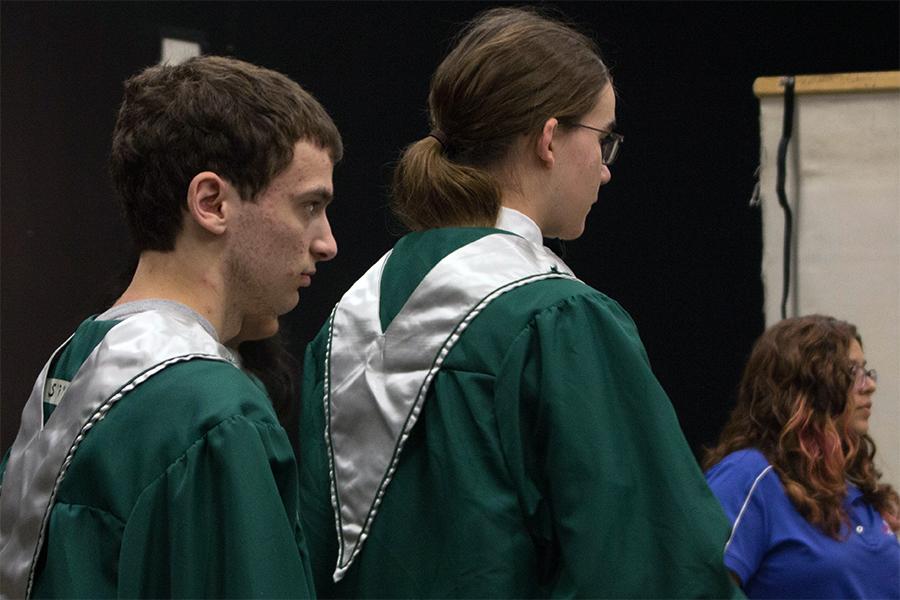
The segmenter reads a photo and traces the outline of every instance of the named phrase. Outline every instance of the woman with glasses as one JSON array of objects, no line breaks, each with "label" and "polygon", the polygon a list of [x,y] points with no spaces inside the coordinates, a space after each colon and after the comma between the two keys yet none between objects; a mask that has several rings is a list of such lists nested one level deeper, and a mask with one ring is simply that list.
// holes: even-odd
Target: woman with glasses
[{"label": "woman with glasses", "polygon": [[572,28],[527,9],[494,8],[472,20],[432,78],[428,104],[431,133],[407,147],[396,170],[391,200],[396,213],[411,231],[345,294],[306,355],[300,442],[303,527],[309,541],[319,596],[363,597],[726,597],[737,592],[721,560],[728,525],[683,437],[670,402],[654,377],[633,321],[616,302],[577,279],[563,261],[544,246],[542,238],[577,239],[601,187],[608,182],[622,137],[614,133],[616,99],[610,76],[592,41]]},{"label": "woman with glasses", "polygon": [[739,387],[738,402],[715,448],[706,453],[707,480],[733,523],[725,554],[726,564],[749,598],[900,598],[900,548],[896,534],[900,527],[900,500],[892,486],[879,482],[880,472],[874,467],[875,444],[867,434],[878,374],[867,366],[859,335],[854,325],[826,316],[816,315],[783,320],[765,331],[754,346]]}]

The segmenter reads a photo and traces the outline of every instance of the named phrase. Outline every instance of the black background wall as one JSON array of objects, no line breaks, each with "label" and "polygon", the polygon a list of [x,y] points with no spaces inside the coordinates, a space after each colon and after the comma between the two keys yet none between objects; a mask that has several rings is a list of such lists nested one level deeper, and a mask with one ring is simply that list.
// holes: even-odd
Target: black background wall
[{"label": "black background wall", "polygon": [[[388,216],[386,190],[391,165],[402,147],[428,133],[424,109],[429,76],[447,50],[451,34],[487,3],[345,3],[169,2],[25,3],[4,1],[0,6],[2,145],[2,268],[0,272],[0,361],[3,452],[13,442],[20,412],[44,359],[86,315],[102,310],[124,285],[123,272],[131,260],[128,241],[105,172],[105,160],[123,79],[159,59],[161,32],[172,27],[204,32],[210,53],[228,54],[287,73],[316,95],[330,111],[344,136],[347,156],[334,172],[337,199],[330,213],[340,255],[320,268],[312,289],[305,290],[299,307],[283,320],[291,350],[299,356],[343,291],[394,242],[399,231]],[[733,402],[734,388],[750,346],[763,327],[760,210],[749,206],[759,151],[758,103],[750,90],[755,76],[893,70],[900,66],[898,2],[701,2],[548,3],[597,36],[611,65],[619,95],[618,126],[626,138],[623,153],[590,216],[584,237],[566,245],[567,261],[584,280],[618,300],[635,318],[659,379],[670,396],[694,451],[714,440]]]}]

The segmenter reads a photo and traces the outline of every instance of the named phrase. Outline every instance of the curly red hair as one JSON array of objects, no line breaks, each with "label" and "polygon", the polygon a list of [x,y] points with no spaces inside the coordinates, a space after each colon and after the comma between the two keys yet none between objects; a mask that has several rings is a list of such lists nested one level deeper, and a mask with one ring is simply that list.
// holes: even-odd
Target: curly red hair
[{"label": "curly red hair", "polygon": [[895,532],[900,530],[900,500],[891,486],[879,483],[881,474],[874,466],[875,444],[869,436],[858,434],[851,425],[853,406],[850,395],[853,379],[850,369],[849,350],[853,340],[862,341],[854,325],[828,316],[812,315],[784,320],[767,329],[754,345],[739,386],[737,403],[722,432],[717,446],[706,451],[703,461],[704,470],[713,466],[731,452],[751,447],[762,452],[778,474],[792,503],[806,520],[836,539],[849,518],[843,507],[848,480],[861,489],[866,500],[880,512]]}]

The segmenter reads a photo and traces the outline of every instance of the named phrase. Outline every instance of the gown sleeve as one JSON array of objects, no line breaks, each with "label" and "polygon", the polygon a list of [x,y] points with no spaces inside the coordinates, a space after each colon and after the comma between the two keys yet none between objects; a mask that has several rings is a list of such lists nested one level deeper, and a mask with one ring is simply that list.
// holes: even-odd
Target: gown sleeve
[{"label": "gown sleeve", "polygon": [[296,469],[293,452],[284,430],[274,424],[255,422],[241,416],[231,416],[212,428],[142,492],[127,520],[120,552],[119,597],[225,597],[258,598],[314,597],[307,553],[299,522]]},{"label": "gown sleeve", "polygon": [[615,302],[599,294],[569,298],[539,312],[510,348],[498,378],[495,399],[505,453],[537,542],[555,550],[548,553],[554,563],[551,596],[630,597],[638,590],[646,597],[741,597],[723,565],[722,552],[729,533],[728,522],[706,484],[682,433],[670,402],[654,376],[632,320]]},{"label": "gown sleeve", "polygon": [[306,348],[301,393],[302,402],[299,423],[300,454],[299,461],[301,514],[311,553],[311,565],[316,592],[319,597],[332,597],[335,593],[332,576],[337,558],[338,548],[337,533],[331,501],[331,486],[329,472],[328,450],[325,439],[326,427],[323,405],[324,397],[324,360],[329,324],[327,321],[321,332]]},{"label": "gown sleeve", "polygon": [[0,462],[0,491],[2,491],[2,483],[11,450],[11,445],[4,454]]}]

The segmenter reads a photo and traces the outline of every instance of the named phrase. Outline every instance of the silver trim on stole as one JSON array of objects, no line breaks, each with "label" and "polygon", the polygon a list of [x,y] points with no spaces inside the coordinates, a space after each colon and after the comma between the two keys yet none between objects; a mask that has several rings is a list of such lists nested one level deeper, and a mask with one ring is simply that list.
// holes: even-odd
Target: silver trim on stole
[{"label": "silver trim on stole", "polygon": [[48,372],[53,360],[68,342],[58,349],[44,367],[24,408],[19,432],[12,446],[0,494],[0,575],[2,579],[2,598],[25,598],[31,595],[35,565],[40,554],[50,513],[60,484],[81,441],[119,399],[155,374],[175,363],[199,358],[228,362],[231,352],[219,343],[195,320],[181,312],[159,308],[128,317],[110,330],[85,361],[73,379],[63,401],[44,424],[42,398]]},{"label": "silver trim on stole", "polygon": [[469,323],[495,298],[522,285],[547,278],[575,278],[570,269],[552,251],[513,234],[492,233],[451,253],[430,270],[383,333],[379,313],[381,276],[390,252],[381,258],[344,296],[332,312],[326,350],[324,394],[332,505],[335,512],[339,549],[334,581],[342,579],[361,549],[396,467],[400,452],[418,418],[429,386],[444,360]]}]

